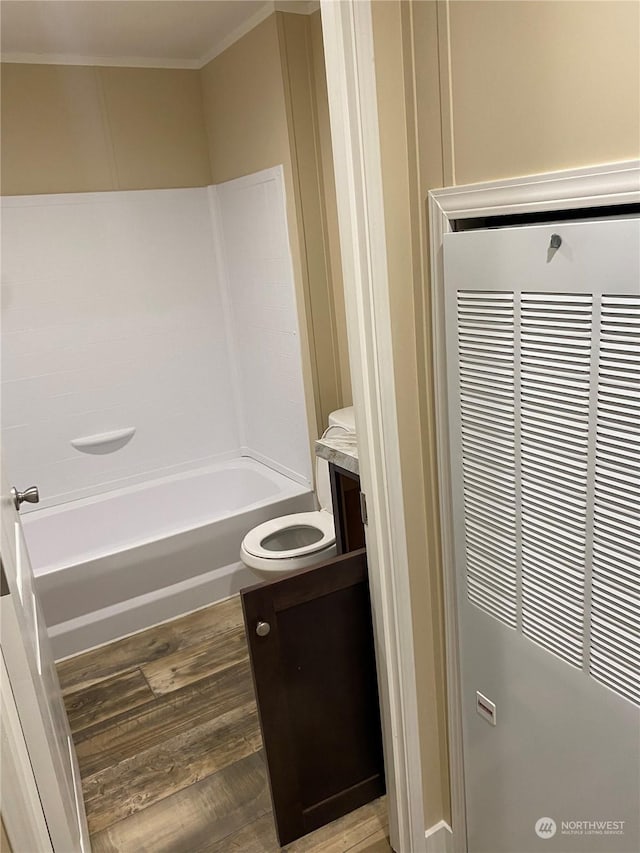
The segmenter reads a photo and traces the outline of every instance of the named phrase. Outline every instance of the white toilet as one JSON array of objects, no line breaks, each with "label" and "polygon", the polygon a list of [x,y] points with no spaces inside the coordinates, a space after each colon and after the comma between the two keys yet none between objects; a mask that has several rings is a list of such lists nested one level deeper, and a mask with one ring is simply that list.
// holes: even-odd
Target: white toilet
[{"label": "white toilet", "polygon": [[[316,457],[316,493],[320,509],[315,511],[291,514],[270,520],[259,525],[248,532],[242,542],[240,556],[243,563],[264,579],[273,579],[285,576],[292,572],[318,564],[336,555],[336,547],[328,464],[326,460]],[[322,437],[356,432],[353,407],[348,407],[329,414],[329,426]]]}]

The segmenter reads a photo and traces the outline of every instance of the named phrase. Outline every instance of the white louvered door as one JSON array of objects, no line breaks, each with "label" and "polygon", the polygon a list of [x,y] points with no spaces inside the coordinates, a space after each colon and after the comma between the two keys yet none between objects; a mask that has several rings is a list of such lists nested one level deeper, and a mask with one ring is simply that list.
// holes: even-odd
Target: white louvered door
[{"label": "white louvered door", "polygon": [[[558,853],[615,853],[640,850],[640,220],[629,218],[450,233],[444,237],[448,385],[462,691],[464,752],[469,853],[525,853],[542,850]],[[561,236],[560,249],[549,250],[552,233]]]}]

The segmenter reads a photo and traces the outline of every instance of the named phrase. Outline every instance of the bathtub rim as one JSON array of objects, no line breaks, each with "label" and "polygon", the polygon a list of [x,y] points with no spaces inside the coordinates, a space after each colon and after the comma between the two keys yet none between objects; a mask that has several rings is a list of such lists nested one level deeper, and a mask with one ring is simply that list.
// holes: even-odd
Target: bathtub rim
[{"label": "bathtub rim", "polygon": [[266,498],[244,504],[235,510],[213,514],[209,519],[165,529],[161,534],[149,535],[103,548],[83,552],[62,561],[51,562],[43,566],[32,565],[34,575],[38,577],[71,568],[81,564],[103,559],[197,530],[217,522],[263,507],[281,500],[313,493],[312,487],[298,482],[262,462],[246,455],[158,477],[152,477],[147,480],[90,496],[30,511],[22,517],[23,531],[29,551],[29,528],[37,524],[38,520],[66,514],[74,508],[106,503],[121,496],[142,492],[152,487],[190,479],[196,476],[210,474],[222,470],[237,469],[254,471],[264,476],[278,487],[278,491]]}]

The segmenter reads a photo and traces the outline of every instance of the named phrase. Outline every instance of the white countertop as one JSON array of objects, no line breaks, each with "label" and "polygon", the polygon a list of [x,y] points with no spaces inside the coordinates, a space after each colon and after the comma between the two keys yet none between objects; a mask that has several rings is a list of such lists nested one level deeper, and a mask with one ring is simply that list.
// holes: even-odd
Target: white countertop
[{"label": "white countertop", "polygon": [[352,473],[359,475],[359,466],[357,440],[356,435],[344,435],[328,437],[320,439],[315,442],[315,451],[317,456],[326,460]]}]

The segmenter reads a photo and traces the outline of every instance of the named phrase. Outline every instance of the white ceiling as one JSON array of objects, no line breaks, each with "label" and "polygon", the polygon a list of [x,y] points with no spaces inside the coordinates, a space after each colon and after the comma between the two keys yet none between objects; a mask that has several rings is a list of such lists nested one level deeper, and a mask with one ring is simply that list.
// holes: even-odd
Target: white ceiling
[{"label": "white ceiling", "polygon": [[2,61],[199,68],[275,10],[310,13],[318,3],[256,0],[2,0],[0,7]]}]

